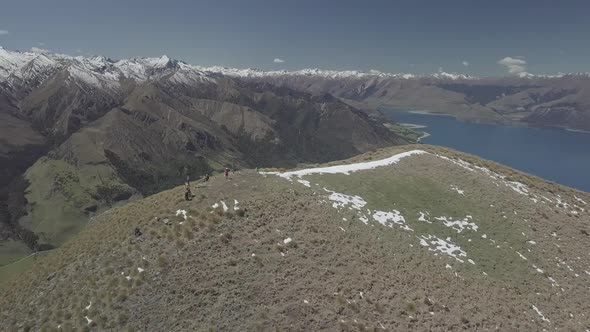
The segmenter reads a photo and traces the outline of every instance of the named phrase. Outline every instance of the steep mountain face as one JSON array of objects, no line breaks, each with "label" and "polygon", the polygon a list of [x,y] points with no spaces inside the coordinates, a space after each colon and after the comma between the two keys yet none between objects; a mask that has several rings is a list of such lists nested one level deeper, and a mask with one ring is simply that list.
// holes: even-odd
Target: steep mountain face
[{"label": "steep mountain face", "polygon": [[240,70],[218,67],[201,69],[222,73],[250,81],[261,81],[302,91],[308,91],[314,93],[327,93],[346,99],[365,103],[377,107],[384,106],[426,110],[451,114],[465,120],[485,122],[512,122],[516,121],[539,126],[553,126],[584,130],[590,130],[590,76],[586,74],[574,74],[555,76],[533,76],[494,78],[479,78],[462,75],[444,73],[422,76],[407,74],[389,74],[374,72],[303,70],[291,72],[285,71],[266,72],[254,70]]},{"label": "steep mountain face", "polygon": [[255,82],[243,82],[224,75],[204,72],[197,67],[163,56],[159,58],[136,58],[115,61],[104,57],[72,57],[64,55],[0,50],[0,143],[2,202],[1,238],[25,241],[32,250],[59,245],[82,227],[92,215],[112,206],[180,184],[188,177],[194,179],[227,166],[233,168],[322,162],[350,156],[377,148],[406,142],[385,127],[383,118],[376,118],[329,95],[317,95]]},{"label": "steep mountain face", "polygon": [[425,145],[408,145],[370,152],[344,161],[290,171],[266,170],[240,170],[227,179],[220,175],[211,177],[210,182],[192,185],[197,197],[188,203],[182,198],[184,187],[177,187],[102,213],[89,226],[65,245],[41,257],[32,256],[15,265],[0,268],[0,330],[183,331],[263,331],[278,330],[301,331],[489,331],[534,331],[549,330],[584,331],[590,328],[590,244],[590,196],[463,153]]}]

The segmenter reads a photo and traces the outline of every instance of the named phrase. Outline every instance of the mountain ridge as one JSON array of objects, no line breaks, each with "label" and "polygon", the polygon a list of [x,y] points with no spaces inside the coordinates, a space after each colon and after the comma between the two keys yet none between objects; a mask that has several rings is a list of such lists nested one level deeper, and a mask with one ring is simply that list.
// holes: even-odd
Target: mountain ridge
[{"label": "mountain ridge", "polygon": [[[186,203],[180,186],[98,215],[85,231],[37,261],[23,277],[1,284],[7,296],[0,298],[0,306],[10,303],[0,320],[3,329],[84,329],[91,330],[152,329],[176,331],[187,330],[270,330],[286,328],[296,330],[424,330],[442,331],[472,329],[499,330],[590,329],[587,281],[590,274],[586,240],[589,227],[588,194],[550,183],[497,164],[452,150],[422,144],[383,149],[313,168],[302,167],[293,171],[269,169],[259,173],[252,170],[237,171],[229,179],[215,175],[206,183],[193,184],[196,198]],[[482,290],[490,294],[482,299]]]}]

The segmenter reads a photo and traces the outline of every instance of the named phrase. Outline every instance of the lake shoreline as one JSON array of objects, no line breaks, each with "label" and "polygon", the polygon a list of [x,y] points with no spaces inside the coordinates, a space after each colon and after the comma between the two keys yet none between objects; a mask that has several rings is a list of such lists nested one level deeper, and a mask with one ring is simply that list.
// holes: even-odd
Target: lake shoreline
[{"label": "lake shoreline", "polygon": [[[404,112],[413,114],[435,116],[447,117],[451,117],[457,120],[457,121],[470,123],[492,125],[499,125],[520,126],[539,129],[556,129],[587,134],[590,134],[590,130],[576,129],[563,126],[557,126],[537,125],[529,123],[518,121],[492,122],[480,122],[473,119],[465,119],[457,117],[456,115],[428,110],[408,109],[393,107],[382,106],[378,109],[383,113],[383,111],[398,112]],[[384,114],[386,116],[388,115]]]},{"label": "lake shoreline", "polygon": [[[427,128],[427,126],[417,124],[407,123],[397,123],[400,125],[410,129],[420,129]],[[418,142],[419,142],[423,139],[428,137],[432,135],[431,134],[425,131],[421,130],[417,131],[423,134],[415,140]]]},{"label": "lake shoreline", "polygon": [[415,134],[415,140],[420,143],[447,147],[479,156],[479,157],[497,162],[562,185],[578,189],[590,193],[590,179],[587,174],[590,167],[590,156],[587,152],[587,146],[590,146],[590,133],[578,130],[569,130],[558,127],[535,127],[522,124],[486,124],[460,120],[455,117],[432,116],[430,112],[410,112],[406,110],[395,110],[389,109],[382,112],[398,125],[419,133]]}]

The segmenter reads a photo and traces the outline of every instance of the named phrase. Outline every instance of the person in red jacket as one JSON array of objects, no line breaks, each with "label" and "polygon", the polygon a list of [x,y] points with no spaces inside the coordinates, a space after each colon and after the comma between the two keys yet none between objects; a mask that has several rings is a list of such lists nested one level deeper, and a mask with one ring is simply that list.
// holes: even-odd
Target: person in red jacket
[{"label": "person in red jacket", "polygon": [[226,180],[229,179],[229,168],[226,167],[224,172]]}]

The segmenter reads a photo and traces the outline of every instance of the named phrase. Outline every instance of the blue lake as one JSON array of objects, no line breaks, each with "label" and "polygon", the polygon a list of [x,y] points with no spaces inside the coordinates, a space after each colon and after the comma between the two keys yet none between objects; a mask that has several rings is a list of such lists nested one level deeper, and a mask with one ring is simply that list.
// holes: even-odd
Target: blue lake
[{"label": "blue lake", "polygon": [[398,110],[382,109],[382,112],[397,122],[422,125],[427,127],[418,129],[431,134],[420,141],[424,143],[448,147],[472,154],[510,166],[514,168],[558,183],[585,191],[590,193],[590,133],[569,131],[564,129],[552,128],[537,128],[514,125],[496,125],[465,122],[460,121],[451,116],[414,113]]}]

